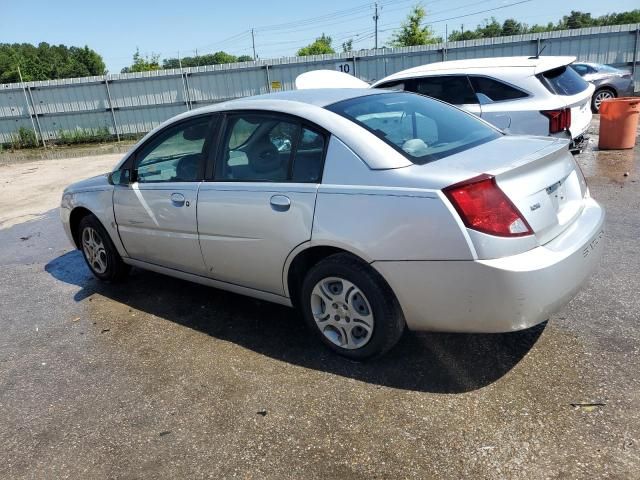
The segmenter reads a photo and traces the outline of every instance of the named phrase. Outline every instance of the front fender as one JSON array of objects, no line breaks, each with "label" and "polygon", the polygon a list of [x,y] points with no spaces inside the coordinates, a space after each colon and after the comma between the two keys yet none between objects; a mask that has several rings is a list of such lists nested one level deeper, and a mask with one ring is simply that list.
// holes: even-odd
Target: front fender
[{"label": "front fender", "polygon": [[109,235],[113,243],[121,257],[129,257],[121,241],[118,231],[113,208],[113,188],[106,189],[75,192],[68,192],[63,195],[63,199],[60,210],[61,219],[66,233],[70,240],[74,243],[71,221],[72,212],[78,208],[82,208],[87,210],[97,217]]}]

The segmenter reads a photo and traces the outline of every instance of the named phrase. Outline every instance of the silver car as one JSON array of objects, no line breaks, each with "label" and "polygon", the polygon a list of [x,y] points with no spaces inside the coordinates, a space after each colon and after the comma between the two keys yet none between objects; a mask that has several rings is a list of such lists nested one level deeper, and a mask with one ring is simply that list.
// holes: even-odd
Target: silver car
[{"label": "silver car", "polygon": [[142,139],[110,173],[73,184],[63,194],[60,216],[70,240],[82,251],[91,271],[102,281],[122,281],[131,265],[300,309],[309,326],[327,346],[347,357],[362,359],[383,353],[396,343],[405,329],[458,332],[505,332],[528,328],[549,318],[550,314],[568,302],[601,259],[604,211],[591,195],[564,138],[507,136],[475,116],[437,100],[410,93],[367,89],[298,90],[232,101],[184,113],[162,124]]},{"label": "silver car", "polygon": [[591,102],[591,108],[594,113],[598,113],[602,101],[617,97],[634,96],[634,85],[633,76],[631,72],[618,69],[612,66],[594,63],[573,63],[571,66],[584,80],[590,82],[596,87]]}]

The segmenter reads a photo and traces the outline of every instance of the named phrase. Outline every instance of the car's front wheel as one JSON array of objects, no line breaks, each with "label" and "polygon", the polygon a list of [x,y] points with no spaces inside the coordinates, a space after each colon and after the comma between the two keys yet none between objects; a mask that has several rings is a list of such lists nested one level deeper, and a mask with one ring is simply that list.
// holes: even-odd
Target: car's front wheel
[{"label": "car's front wheel", "polygon": [[303,282],[300,302],[306,322],[318,335],[325,345],[343,356],[361,360],[382,354],[394,346],[400,338],[405,328],[405,321],[400,307],[392,291],[378,272],[365,263],[347,254],[335,254],[323,260],[310,269]]},{"label": "car's front wheel", "polygon": [[109,282],[117,282],[123,280],[127,275],[130,268],[122,260],[111,240],[108,234],[98,219],[93,215],[88,215],[81,219],[78,229],[78,238],[80,242],[80,247],[86,262],[92,272],[98,279]]},{"label": "car's front wheel", "polygon": [[615,98],[616,96],[615,92],[610,89],[606,88],[598,89],[594,94],[592,98],[592,109],[593,113],[599,113],[600,106],[604,100]]}]

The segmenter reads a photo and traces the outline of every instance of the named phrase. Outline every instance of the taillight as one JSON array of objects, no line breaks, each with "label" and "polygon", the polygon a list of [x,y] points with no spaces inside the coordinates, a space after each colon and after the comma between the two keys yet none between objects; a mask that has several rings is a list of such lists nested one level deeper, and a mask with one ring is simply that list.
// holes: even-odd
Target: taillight
[{"label": "taillight", "polygon": [[468,228],[492,235],[507,237],[519,237],[533,234],[532,229],[518,210],[496,183],[495,178],[489,175],[484,174],[477,177],[446,187],[443,191],[456,209],[464,223]]},{"label": "taillight", "polygon": [[541,111],[542,114],[546,116],[549,120],[549,133],[558,133],[566,130],[570,128],[571,124],[571,108],[564,108],[566,109],[551,110]]}]

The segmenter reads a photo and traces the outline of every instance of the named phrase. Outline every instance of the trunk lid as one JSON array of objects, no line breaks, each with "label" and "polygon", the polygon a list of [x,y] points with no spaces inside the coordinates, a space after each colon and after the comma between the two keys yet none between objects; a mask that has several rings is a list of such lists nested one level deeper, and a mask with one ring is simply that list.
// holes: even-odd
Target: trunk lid
[{"label": "trunk lid", "polygon": [[[506,136],[480,146],[470,151],[440,160],[434,164],[441,168],[446,165],[452,168],[469,171],[469,178],[475,175],[486,174],[494,176],[497,184],[517,208],[533,230],[537,245],[543,245],[550,241],[565,230],[581,213],[587,193],[587,186],[581,172],[568,148],[568,141],[549,137]],[[530,245],[529,241],[521,245]]]}]

